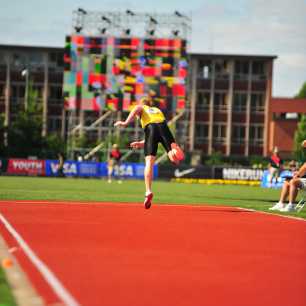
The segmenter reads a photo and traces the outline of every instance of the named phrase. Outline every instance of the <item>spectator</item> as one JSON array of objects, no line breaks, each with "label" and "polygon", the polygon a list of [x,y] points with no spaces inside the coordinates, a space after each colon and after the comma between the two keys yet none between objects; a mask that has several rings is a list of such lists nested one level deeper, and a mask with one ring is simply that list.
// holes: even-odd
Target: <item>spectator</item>
[{"label": "spectator", "polygon": [[118,175],[118,182],[119,184],[122,183],[121,177],[120,174],[120,166],[122,155],[119,149],[117,144],[113,144],[112,149],[109,155],[108,164],[108,183],[111,183],[114,170],[116,170],[116,171]]},{"label": "spectator", "polygon": [[286,202],[289,195],[290,187],[290,182],[293,177],[293,176],[298,169],[297,167],[297,163],[293,160],[289,162],[289,170],[291,173],[291,175],[285,176],[284,179],[285,179],[283,184],[279,201],[272,207],[268,209],[271,210],[280,210],[284,208],[285,206],[285,202]]},{"label": "spectator", "polygon": [[273,181],[273,179],[275,179],[275,183],[277,183],[281,170],[282,172],[283,161],[280,157],[278,152],[278,148],[276,146],[273,151],[273,153],[270,158],[269,165],[270,181],[270,185],[272,185]]},{"label": "spectator", "polygon": [[[296,203],[295,205],[295,200],[297,196],[299,190],[306,190],[306,162],[304,161],[303,165],[294,173],[292,179],[291,178],[288,184],[288,187],[284,186],[281,193],[281,197],[279,202],[270,209],[272,210],[279,210],[283,212],[290,212],[295,211]],[[286,205],[284,205],[284,202],[289,195],[289,203]],[[302,144],[303,147],[306,148],[306,140],[304,140]]]},{"label": "spectator", "polygon": [[57,176],[60,177],[65,177],[64,170],[64,157],[62,153],[58,153],[58,160],[59,164],[58,165]]}]

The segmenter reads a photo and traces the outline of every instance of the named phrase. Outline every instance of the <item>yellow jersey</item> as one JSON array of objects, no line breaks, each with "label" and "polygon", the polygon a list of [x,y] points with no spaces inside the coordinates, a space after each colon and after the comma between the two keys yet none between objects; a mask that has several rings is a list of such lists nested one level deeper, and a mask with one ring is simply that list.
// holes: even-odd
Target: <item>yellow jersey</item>
[{"label": "yellow jersey", "polygon": [[160,109],[156,107],[152,107],[145,105],[143,105],[143,109],[141,114],[140,116],[140,120],[142,128],[145,128],[148,124],[153,123],[160,123],[165,121],[165,117],[161,110]]}]

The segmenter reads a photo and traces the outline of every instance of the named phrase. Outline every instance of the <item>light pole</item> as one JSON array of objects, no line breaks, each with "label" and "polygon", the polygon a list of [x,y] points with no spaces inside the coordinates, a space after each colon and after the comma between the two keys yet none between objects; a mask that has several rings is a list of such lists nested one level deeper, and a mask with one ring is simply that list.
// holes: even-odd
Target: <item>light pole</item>
[{"label": "light pole", "polygon": [[24,103],[25,111],[27,111],[28,107],[29,88],[29,68],[26,68],[22,70],[21,74],[24,78],[25,76],[25,90]]}]

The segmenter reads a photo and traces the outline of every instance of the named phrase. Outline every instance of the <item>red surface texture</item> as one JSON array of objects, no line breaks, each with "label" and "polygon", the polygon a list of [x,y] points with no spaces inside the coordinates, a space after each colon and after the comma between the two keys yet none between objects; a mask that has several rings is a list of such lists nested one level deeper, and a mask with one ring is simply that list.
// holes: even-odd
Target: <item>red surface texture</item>
[{"label": "red surface texture", "polygon": [[[104,305],[111,306],[127,305],[136,306],[188,306],[192,305],[223,306],[283,306],[306,306],[306,222],[272,215],[241,210],[227,207],[202,206],[155,205],[149,210],[144,210],[141,204],[40,202],[9,202],[1,201],[0,212],[12,225],[37,255],[48,267],[81,305],[96,306]],[[47,304],[61,302],[34,266],[26,257],[23,250],[19,248],[14,254]],[[11,247],[16,246],[16,241],[0,223],[0,233]]]}]

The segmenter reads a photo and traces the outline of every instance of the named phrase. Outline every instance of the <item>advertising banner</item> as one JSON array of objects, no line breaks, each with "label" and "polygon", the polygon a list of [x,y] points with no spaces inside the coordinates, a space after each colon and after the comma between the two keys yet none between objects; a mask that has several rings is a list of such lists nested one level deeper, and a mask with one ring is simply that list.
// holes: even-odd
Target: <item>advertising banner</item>
[{"label": "advertising banner", "polygon": [[[75,161],[65,161],[64,164],[63,168],[63,172],[65,176],[77,176],[78,174],[78,169],[77,162]],[[58,169],[59,162],[56,160],[46,160],[46,176],[59,176]]]},{"label": "advertising banner", "polygon": [[263,176],[264,170],[260,169],[244,168],[222,168],[222,177],[223,179],[236,180],[246,180],[259,181],[261,180]]},{"label": "advertising banner", "polygon": [[[122,163],[119,167],[115,167],[113,175],[116,177],[142,179],[144,178],[144,169],[145,165],[141,163]],[[101,176],[106,176],[108,172],[107,171],[107,164],[105,163],[101,163]],[[158,174],[158,166],[154,164],[153,171],[153,178],[157,178]]]},{"label": "advertising banner", "polygon": [[[83,162],[71,161],[65,161],[64,163],[63,170],[64,176],[73,177],[108,177],[108,172],[107,163],[102,161],[102,163],[82,161]],[[114,167],[113,173],[113,177],[127,178],[142,179],[144,178],[144,164],[140,163],[123,163],[118,167]],[[59,162],[56,160],[46,160],[46,170],[45,172],[47,176],[59,176],[58,169]],[[154,178],[157,178],[158,174],[158,166],[154,164],[153,173]]]},{"label": "advertising banner", "polygon": [[276,178],[273,178],[271,183],[271,176],[268,170],[265,170],[261,181],[261,187],[268,188],[282,188],[283,183],[285,179],[289,179],[292,178],[293,174],[291,171],[285,170],[281,172],[280,177]]},{"label": "advertising banner", "polygon": [[9,174],[22,175],[45,175],[45,161],[43,160],[20,159],[9,159],[7,170],[8,175]]}]

